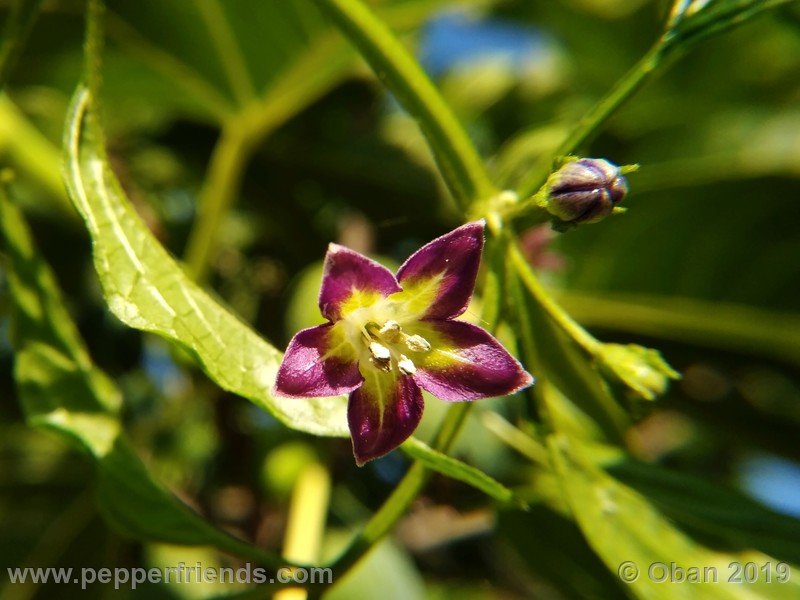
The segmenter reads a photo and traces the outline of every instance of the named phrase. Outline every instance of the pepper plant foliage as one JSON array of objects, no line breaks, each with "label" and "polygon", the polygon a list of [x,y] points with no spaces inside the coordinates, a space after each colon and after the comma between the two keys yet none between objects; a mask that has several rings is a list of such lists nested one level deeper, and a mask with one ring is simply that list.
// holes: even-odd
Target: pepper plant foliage
[{"label": "pepper plant foliage", "polygon": [[[201,555],[208,565],[330,566],[334,587],[305,584],[309,592],[349,597],[378,580],[396,597],[423,597],[422,585],[457,593],[423,557],[413,567],[407,553],[449,545],[471,526],[459,516],[445,540],[436,538],[436,511],[413,508],[420,497],[481,515],[476,545],[465,544],[485,573],[462,568],[463,589],[474,579],[496,581],[497,592],[528,596],[543,588],[553,597],[674,597],[676,588],[643,574],[652,563],[717,570],[720,581],[696,584],[701,597],[796,597],[800,578],[777,579],[775,566],[800,567],[800,521],[747,498],[717,464],[724,456],[769,451],[796,458],[794,444],[783,446],[762,431],[785,417],[781,432],[800,426],[784,391],[797,383],[779,369],[800,365],[800,317],[786,295],[730,297],[718,289],[664,291],[710,275],[666,262],[667,243],[641,246],[674,226],[678,240],[714,254],[714,222],[740,236],[755,219],[769,220],[797,250],[800,239],[741,191],[741,224],[732,210],[701,220],[702,205],[675,214],[669,202],[650,208],[636,188],[668,189],[692,164],[675,159],[652,167],[646,142],[623,144],[632,131],[671,122],[655,100],[647,127],[631,112],[631,124],[614,129],[624,104],[690,52],[758,27],[782,31],[774,43],[797,47],[798,7],[788,0],[728,0],[584,4],[500,7],[486,0],[457,3],[488,20],[505,10],[519,22],[577,15],[600,44],[622,42],[597,24],[637,18],[661,29],[634,65],[595,66],[613,73],[584,108],[559,127],[499,114],[518,101],[532,111],[569,92],[566,84],[525,97],[525,84],[503,64],[460,66],[481,93],[467,93],[454,73],[433,82],[412,50],[449,3],[436,1],[274,0],[258,2],[90,0],[75,24],[74,55],[62,61],[83,71],[64,113],[61,153],[16,106],[15,62],[41,50],[33,20],[40,2],[19,2],[9,13],[0,55],[0,82],[10,93],[0,99],[0,148],[9,158],[0,189],[0,225],[17,399],[30,430],[45,429],[82,450],[95,467],[92,505],[127,545],[141,544],[146,567]],[[719,154],[699,158],[682,185],[689,200],[725,168],[736,131],[720,143],[711,113],[706,140],[695,125],[681,138],[679,158],[718,142]],[[733,386],[707,365],[732,358],[769,364],[737,387],[750,406],[737,405],[739,420],[709,412],[707,399],[731,400]],[[341,137],[342,117],[363,92],[392,94],[368,141]],[[796,165],[766,142],[739,150],[743,157],[796,192]],[[93,283],[69,281],[86,256],[64,245],[89,233]],[[193,143],[212,126],[218,135],[205,168],[190,166]],[[475,549],[489,539],[526,575],[513,577]],[[742,585],[725,585],[732,564],[753,563],[760,575]],[[759,271],[759,294],[798,274]],[[412,510],[425,526],[420,540],[398,525]],[[133,338],[138,359],[121,361],[115,352]],[[579,18],[563,38],[586,45]],[[347,208],[348,193],[366,198],[357,211]],[[667,102],[697,104],[666,88]],[[631,562],[643,572],[627,579],[620,566]],[[80,321],[90,309],[116,318]],[[746,443],[726,442],[728,424]],[[800,68],[788,58],[774,72]],[[365,83],[364,62],[379,76]],[[565,69],[543,72],[556,82]],[[747,128],[739,141],[759,137]],[[43,37],[52,22],[42,14]]]}]

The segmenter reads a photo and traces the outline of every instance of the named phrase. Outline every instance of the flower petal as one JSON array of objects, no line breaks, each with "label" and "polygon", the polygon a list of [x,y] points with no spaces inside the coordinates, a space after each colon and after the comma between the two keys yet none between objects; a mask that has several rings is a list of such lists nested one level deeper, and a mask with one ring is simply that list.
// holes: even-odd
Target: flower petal
[{"label": "flower petal", "polygon": [[405,441],[413,432],[420,422],[424,407],[424,403],[420,389],[411,377],[371,370],[366,375],[364,384],[350,394],[348,409],[348,420],[356,463],[360,466],[371,460],[384,456]]},{"label": "flower petal", "polygon": [[480,327],[461,321],[420,322],[413,333],[424,336],[433,348],[428,353],[412,353],[411,357],[417,368],[414,378],[423,389],[444,400],[453,401],[462,401],[507,395],[532,384],[533,378],[521,365],[494,337]]},{"label": "flower petal", "polygon": [[341,328],[330,324],[326,324],[299,331],[290,342],[278,371],[274,391],[277,395],[291,397],[323,397],[334,396],[350,392],[361,384],[363,380],[358,368],[357,355],[350,344],[341,333]]},{"label": "flower petal", "polygon": [[404,291],[395,297],[406,304],[405,311],[422,319],[445,319],[457,317],[465,311],[472,294],[479,266],[483,244],[484,221],[478,221],[466,224],[445,235],[440,237],[425,245],[411,256],[398,270],[398,279]]},{"label": "flower petal", "polygon": [[376,262],[346,247],[330,243],[325,259],[319,302],[320,310],[323,316],[333,322],[354,309],[371,303],[378,299],[399,291],[400,288],[392,272]]}]

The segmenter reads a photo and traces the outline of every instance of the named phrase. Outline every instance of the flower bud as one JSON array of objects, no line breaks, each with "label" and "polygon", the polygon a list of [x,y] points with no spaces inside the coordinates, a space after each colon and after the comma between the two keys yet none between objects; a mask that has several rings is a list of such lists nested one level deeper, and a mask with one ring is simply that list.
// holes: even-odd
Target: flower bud
[{"label": "flower bud", "polygon": [[614,208],[627,194],[628,184],[619,167],[603,159],[584,158],[568,162],[548,178],[546,208],[553,215],[562,221],[575,224],[596,222],[611,214]]},{"label": "flower bud", "polygon": [[622,383],[635,395],[646,400],[653,400],[666,392],[671,379],[680,379],[680,374],[673,369],[657,351],[634,344],[624,345],[608,343],[601,346],[595,357],[604,373]]}]

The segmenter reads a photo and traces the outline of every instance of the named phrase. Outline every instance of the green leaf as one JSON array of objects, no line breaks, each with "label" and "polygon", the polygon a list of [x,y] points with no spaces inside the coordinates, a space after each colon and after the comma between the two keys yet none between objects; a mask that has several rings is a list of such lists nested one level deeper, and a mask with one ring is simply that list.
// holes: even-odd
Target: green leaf
[{"label": "green leaf", "polygon": [[[659,465],[637,461],[621,448],[582,440],[581,444],[592,463],[622,484],[636,491],[686,533],[712,547],[735,550],[756,549],[784,561],[800,564],[800,520],[774,512],[735,489],[709,482],[693,475],[664,468]],[[550,481],[557,474],[552,470],[547,448],[529,432],[522,431],[495,413],[484,413],[484,424],[504,442],[538,466],[534,487],[539,498],[552,509],[564,514],[562,497],[549,493]],[[553,425],[563,433],[566,423],[556,420]],[[561,401],[551,392],[549,398],[550,403]]]},{"label": "green leaf", "polygon": [[[109,0],[109,32],[129,54],[139,59],[154,75],[153,84],[160,87],[180,88],[189,96],[197,96],[210,111],[218,116],[240,112],[253,103],[271,93],[270,89],[284,74],[293,71],[296,63],[324,37],[325,21],[307,0],[266,0],[255,4],[246,0],[193,0],[176,3],[167,3],[156,0]],[[332,63],[341,63],[332,51]],[[170,104],[177,99],[163,98]]]},{"label": "green leaf", "polygon": [[607,473],[644,496],[667,517],[697,539],[704,539],[709,546],[736,549],[754,548],[783,561],[800,564],[800,520],[773,511],[737,491],[691,475],[670,470],[657,465],[637,462],[620,451],[608,460],[603,461],[602,465]]},{"label": "green leaf", "polygon": [[[723,552],[704,547],[674,525],[642,495],[616,480],[599,467],[588,446],[576,438],[563,433],[555,433],[548,438],[548,445],[553,466],[560,480],[563,493],[579,526],[592,547],[612,572],[631,573],[622,566],[632,562],[640,572],[636,580],[626,584],[636,596],[646,598],[696,597],[701,593],[703,598],[793,598],[800,594],[800,583],[793,581],[767,584],[759,571],[758,581],[751,584],[738,585],[727,583],[729,577],[734,574],[731,563],[754,563],[759,566],[769,563],[774,567],[778,561],[764,553],[749,549],[738,552]],[[704,574],[704,569],[715,569],[719,583],[673,585],[657,581],[660,570],[653,579],[647,574],[650,566],[657,563],[674,563],[685,570],[696,567]],[[551,386],[546,393],[550,402],[557,393]]]},{"label": "green leaf", "polygon": [[67,184],[72,200],[85,221],[93,241],[95,266],[111,311],[122,321],[133,328],[155,333],[184,347],[193,355],[211,379],[224,389],[249,399],[291,428],[317,435],[347,437],[346,402],[343,397],[300,400],[273,397],[271,390],[281,358],[280,353],[186,277],[181,268],[149,231],[130,205],[108,164],[100,136],[90,114],[91,96],[85,88],[79,88],[74,97],[65,134]]},{"label": "green leaf", "polygon": [[[504,504],[516,500],[512,491],[482,471],[463,462],[435,450],[416,438],[410,438],[401,446],[402,450],[412,458],[421,462],[428,468],[453,479],[463,482],[483,492],[492,498]],[[524,505],[520,500],[516,499],[517,504]]]},{"label": "green leaf", "polygon": [[19,211],[0,188],[0,228],[7,256],[8,267],[7,274],[11,294],[13,331],[12,342],[16,353],[14,373],[24,414],[30,425],[51,430],[87,452],[93,459],[97,469],[99,507],[110,523],[123,533],[134,537],[187,545],[213,545],[226,552],[246,556],[275,567],[285,562],[223,532],[201,518],[152,478],[125,438],[119,421],[120,393],[109,378],[94,366],[64,305],[53,275],[34,249],[27,228]]}]

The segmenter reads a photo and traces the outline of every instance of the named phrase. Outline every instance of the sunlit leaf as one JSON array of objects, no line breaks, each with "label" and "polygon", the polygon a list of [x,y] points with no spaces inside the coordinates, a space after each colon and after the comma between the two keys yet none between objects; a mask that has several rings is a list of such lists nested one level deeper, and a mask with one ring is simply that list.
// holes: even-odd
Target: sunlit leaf
[{"label": "sunlit leaf", "polygon": [[121,397],[113,382],[93,365],[63,302],[52,273],[36,252],[20,212],[0,191],[0,226],[8,263],[7,275],[11,290],[15,363],[14,372],[25,417],[32,426],[49,429],[87,452],[96,463],[98,482],[98,504],[106,519],[124,534],[139,538],[189,545],[213,545],[227,552],[243,555],[270,564],[280,564],[279,560],[215,528],[183,504],[151,477],[128,443],[122,431],[119,416]]},{"label": "sunlit leaf", "polygon": [[274,397],[271,391],[281,357],[280,353],[186,277],[181,268],[153,236],[132,208],[108,165],[101,140],[89,114],[91,99],[88,91],[82,88],[75,95],[65,139],[67,167],[67,182],[72,200],[83,217],[94,242],[95,266],[111,310],[118,318],[131,327],[155,333],[180,344],[192,354],[212,379],[224,389],[247,398],[268,411],[289,427],[317,435],[348,436],[344,398],[299,400]]},{"label": "sunlit leaf", "polygon": [[637,462],[620,451],[597,463],[620,482],[646,497],[651,504],[684,530],[711,547],[742,548],[754,548],[779,559],[800,565],[800,520],[773,511],[733,489],[718,485],[690,474],[670,470],[656,465]]},{"label": "sunlit leaf", "polygon": [[[750,598],[754,597],[789,598],[796,596],[800,587],[796,582],[766,583],[763,577],[746,585],[728,583],[728,578],[735,575],[734,562],[742,565],[751,562],[759,566],[770,563],[774,568],[780,561],[758,551],[749,550],[733,553],[715,551],[700,545],[674,526],[641,495],[607,475],[588,460],[577,439],[556,435],[550,441],[551,455],[563,488],[576,519],[588,541],[610,570],[622,573],[621,577],[632,577],[631,562],[639,575],[627,584],[636,596],[648,598],[691,597],[702,589],[703,598]],[[707,580],[716,573],[717,583],[677,584],[668,585],[661,581],[664,569],[669,570],[672,562],[686,572],[692,568]]]}]

